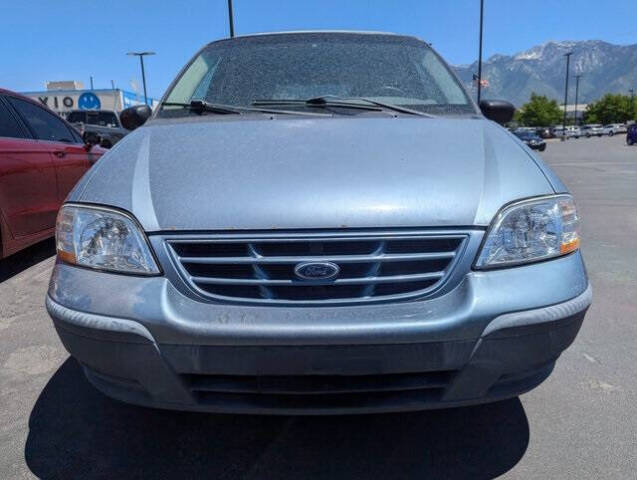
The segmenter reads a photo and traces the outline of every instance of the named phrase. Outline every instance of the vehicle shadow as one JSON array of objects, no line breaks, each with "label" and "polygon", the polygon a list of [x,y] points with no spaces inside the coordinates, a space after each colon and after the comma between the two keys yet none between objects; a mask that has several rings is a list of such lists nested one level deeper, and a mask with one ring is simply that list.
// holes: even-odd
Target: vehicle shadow
[{"label": "vehicle shadow", "polygon": [[321,417],[279,417],[218,415],[165,411],[135,407],[112,401],[95,390],[85,379],[77,362],[70,357],[50,379],[31,412],[24,456],[30,469],[39,478],[255,478],[299,479],[406,478],[492,479],[511,469],[524,456],[529,440],[529,427],[523,407],[518,399],[475,407],[401,414]]},{"label": "vehicle shadow", "polygon": [[40,242],[10,256],[4,259],[0,259],[0,284],[25,270],[50,257],[56,254],[54,238],[51,238]]}]

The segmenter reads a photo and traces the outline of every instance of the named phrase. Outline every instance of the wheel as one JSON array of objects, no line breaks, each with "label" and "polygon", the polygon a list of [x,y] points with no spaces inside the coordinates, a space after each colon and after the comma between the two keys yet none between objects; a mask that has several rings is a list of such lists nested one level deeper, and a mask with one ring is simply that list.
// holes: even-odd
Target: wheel
[{"label": "wheel", "polygon": [[607,134],[611,137],[614,136],[614,132],[612,130]]},{"label": "wheel", "polygon": [[589,134],[588,132],[585,136],[587,137],[585,138],[590,138],[591,136],[590,132]]},{"label": "wheel", "polygon": [[546,144],[543,145],[539,147],[539,151],[542,152],[546,150]]},{"label": "wheel", "polygon": [[100,146],[103,148],[110,149],[112,146],[111,140],[105,139],[100,142]]},{"label": "wheel", "polygon": [[628,138],[627,140],[627,144],[630,146],[632,146],[634,142],[632,138]]}]

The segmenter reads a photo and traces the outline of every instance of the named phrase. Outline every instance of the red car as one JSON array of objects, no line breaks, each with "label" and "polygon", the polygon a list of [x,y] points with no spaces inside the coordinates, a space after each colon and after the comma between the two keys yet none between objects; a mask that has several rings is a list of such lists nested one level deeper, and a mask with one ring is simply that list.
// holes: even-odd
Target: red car
[{"label": "red car", "polygon": [[0,89],[0,259],[10,255],[28,246],[53,235],[57,211],[65,198],[75,184],[91,166],[107,150],[85,143],[79,133],[63,119],[38,102],[9,91]]}]

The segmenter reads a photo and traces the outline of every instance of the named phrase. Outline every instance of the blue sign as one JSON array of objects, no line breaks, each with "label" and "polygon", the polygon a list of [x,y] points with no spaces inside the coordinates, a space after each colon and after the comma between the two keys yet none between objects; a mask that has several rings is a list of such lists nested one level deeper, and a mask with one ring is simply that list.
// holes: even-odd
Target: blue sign
[{"label": "blue sign", "polygon": [[94,109],[101,109],[101,103],[98,97],[94,93],[90,92],[85,92],[80,95],[78,99],[78,108],[81,109],[91,110]]},{"label": "blue sign", "polygon": [[[122,91],[122,95],[123,107],[126,108],[136,105],[144,104],[144,97],[138,93],[131,92],[127,91]],[[149,105],[152,106],[153,102],[153,99],[149,97],[148,100]]]}]

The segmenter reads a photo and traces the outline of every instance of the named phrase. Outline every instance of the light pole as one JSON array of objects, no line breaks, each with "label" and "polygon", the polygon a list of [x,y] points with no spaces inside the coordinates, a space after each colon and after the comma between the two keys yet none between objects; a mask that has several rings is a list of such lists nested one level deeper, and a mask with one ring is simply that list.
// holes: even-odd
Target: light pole
[{"label": "light pole", "polygon": [[229,21],[230,37],[233,38],[234,36],[234,28],[233,15],[233,11],[232,0],[228,0],[228,9]]},{"label": "light pole", "polygon": [[483,20],[484,4],[484,0],[480,0],[480,13],[479,36],[479,47],[478,70],[478,74],[477,97],[477,102],[479,106],[481,98],[482,71],[482,56],[483,34]]},{"label": "light pole", "polygon": [[579,124],[577,116],[578,112],[578,101],[579,83],[580,79],[582,76],[582,74],[579,74],[575,76],[576,80],[576,84],[575,103],[575,124],[577,125]]},{"label": "light pole", "polygon": [[563,55],[567,58],[566,67],[566,74],[565,89],[564,106],[563,127],[563,131],[562,140],[565,140],[566,136],[566,130],[567,112],[568,90],[569,75],[570,63],[570,57],[573,53],[572,51]]},{"label": "light pole", "polygon": [[143,57],[149,55],[155,55],[155,52],[151,51],[144,51],[142,52],[128,52],[127,55],[134,56],[138,56],[140,60],[141,69],[143,86],[144,92],[144,96],[145,104],[148,105],[147,94],[146,82]]}]

